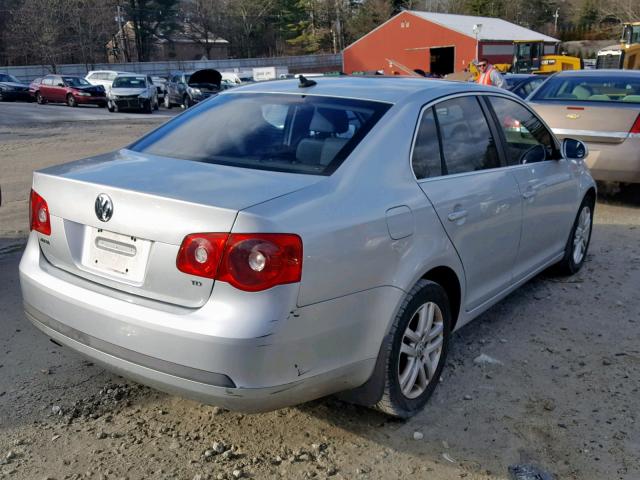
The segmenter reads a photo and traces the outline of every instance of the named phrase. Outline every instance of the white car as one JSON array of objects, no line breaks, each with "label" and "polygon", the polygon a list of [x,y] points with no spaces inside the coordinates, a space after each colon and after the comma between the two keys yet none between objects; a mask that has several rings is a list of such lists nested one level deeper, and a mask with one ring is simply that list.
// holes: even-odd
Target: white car
[{"label": "white car", "polygon": [[87,81],[93,85],[102,85],[107,93],[111,88],[113,82],[118,75],[125,75],[129,72],[124,72],[109,70],[101,70],[97,71],[89,71],[85,78]]}]

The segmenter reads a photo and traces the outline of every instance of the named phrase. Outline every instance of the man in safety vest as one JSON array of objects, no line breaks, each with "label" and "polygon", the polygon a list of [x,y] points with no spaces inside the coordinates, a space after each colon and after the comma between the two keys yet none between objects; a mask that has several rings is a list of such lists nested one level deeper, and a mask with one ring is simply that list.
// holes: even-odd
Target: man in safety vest
[{"label": "man in safety vest", "polygon": [[505,88],[506,86],[505,82],[501,74],[494,66],[490,64],[486,58],[482,58],[476,65],[478,69],[479,73],[478,78],[476,82],[482,85],[486,85],[495,86],[501,88]]}]

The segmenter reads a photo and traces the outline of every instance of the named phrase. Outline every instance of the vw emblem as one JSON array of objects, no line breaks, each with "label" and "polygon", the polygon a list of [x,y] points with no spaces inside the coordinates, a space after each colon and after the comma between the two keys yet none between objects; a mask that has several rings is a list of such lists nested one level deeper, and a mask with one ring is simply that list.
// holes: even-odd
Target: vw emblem
[{"label": "vw emblem", "polygon": [[103,222],[107,222],[111,219],[113,212],[113,204],[111,199],[108,195],[103,193],[97,196],[95,203],[95,211],[97,218]]}]

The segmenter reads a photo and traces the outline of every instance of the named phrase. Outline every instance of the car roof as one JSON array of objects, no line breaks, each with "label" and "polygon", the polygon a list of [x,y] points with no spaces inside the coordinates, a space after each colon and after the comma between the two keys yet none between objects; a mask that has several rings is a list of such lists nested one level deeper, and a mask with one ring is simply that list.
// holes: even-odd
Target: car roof
[{"label": "car roof", "polygon": [[96,70],[92,71],[88,71],[87,75],[95,73],[116,73],[120,74],[127,73],[132,73],[130,72],[125,72],[113,70]]},{"label": "car roof", "polygon": [[562,77],[573,76],[587,77],[591,76],[612,75],[616,77],[630,77],[635,78],[640,77],[640,70],[632,70],[610,69],[592,69],[590,70],[565,70],[557,73],[553,76],[558,76]]},{"label": "car roof", "polygon": [[[397,103],[419,92],[429,92],[435,98],[442,95],[459,91],[495,91],[495,87],[487,87],[474,83],[401,76],[386,77],[382,76],[341,76],[339,77],[313,77],[316,85],[304,88],[299,88],[299,80],[293,79],[266,81],[238,87],[232,90],[233,94],[240,93],[269,93],[296,94],[348,98],[393,103]],[[506,89],[501,91],[506,93]]]}]

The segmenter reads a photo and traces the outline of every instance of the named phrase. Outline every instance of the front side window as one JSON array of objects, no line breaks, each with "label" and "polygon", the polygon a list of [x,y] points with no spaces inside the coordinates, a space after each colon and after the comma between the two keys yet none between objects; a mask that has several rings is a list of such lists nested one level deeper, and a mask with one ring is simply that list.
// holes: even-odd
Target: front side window
[{"label": "front side window", "polygon": [[495,113],[506,142],[507,165],[519,165],[556,158],[556,149],[554,140],[550,133],[537,116],[513,100],[501,97],[493,97],[488,98]]},{"label": "front side window", "polygon": [[432,107],[423,113],[419,124],[412,155],[412,164],[415,175],[418,180],[442,175],[442,163],[436,122]]},{"label": "front side window", "polygon": [[473,96],[466,96],[441,102],[435,106],[435,114],[442,141],[442,150],[446,168],[448,174],[464,173],[500,167],[500,163],[495,142],[486,118],[477,98]]},{"label": "front side window", "polygon": [[323,175],[329,175],[345,160],[348,155],[389,108],[389,104],[377,102],[328,97],[284,94],[229,94],[220,95],[189,110],[131,146],[132,150],[161,156],[215,164],[229,165],[246,168]]}]

